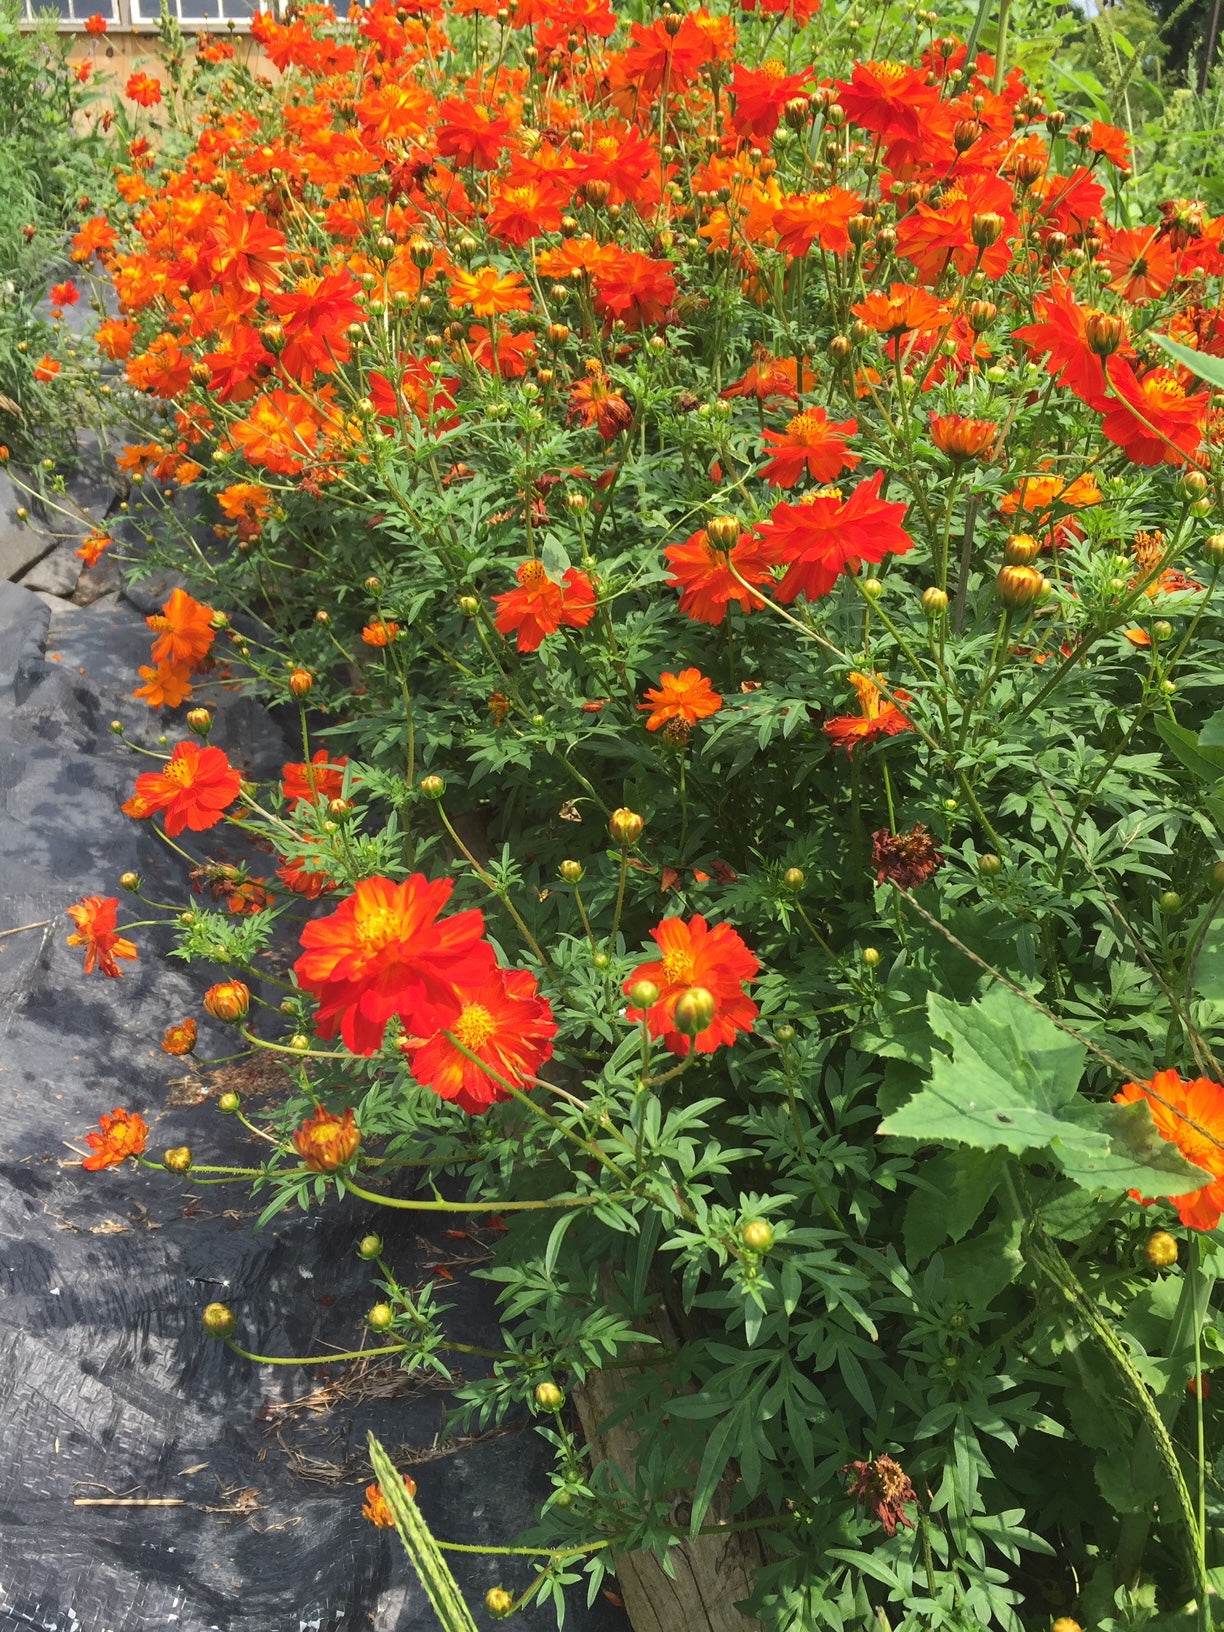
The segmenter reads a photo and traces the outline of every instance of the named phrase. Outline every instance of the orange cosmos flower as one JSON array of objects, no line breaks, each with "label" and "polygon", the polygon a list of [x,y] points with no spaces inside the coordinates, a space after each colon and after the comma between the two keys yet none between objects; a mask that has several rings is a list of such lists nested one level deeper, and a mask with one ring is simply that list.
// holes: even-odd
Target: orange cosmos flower
[{"label": "orange cosmos flower", "polygon": [[1120,229],[1113,232],[1099,259],[1110,274],[1109,288],[1133,304],[1143,304],[1166,293],[1171,286],[1178,269],[1167,239],[1160,237],[1158,226],[1136,229]]},{"label": "orange cosmos flower", "polygon": [[52,285],[47,296],[52,305],[61,308],[77,304],[80,298],[80,292],[74,283],[70,280],[59,284]]},{"label": "orange cosmos flower", "polygon": [[124,94],[127,98],[146,108],[159,104],[162,99],[162,89],[160,80],[140,72],[133,72],[126,82]]},{"label": "orange cosmos flower", "polygon": [[250,310],[261,297],[277,287],[281,280],[280,265],[290,253],[283,235],[271,226],[264,212],[236,207],[224,211],[209,234],[207,247],[211,258],[211,268],[221,292],[238,311]]},{"label": "orange cosmos flower", "polygon": [[145,623],[158,636],[152,647],[153,663],[180,665],[188,669],[198,667],[209,654],[215,638],[212,622],[215,610],[197,601],[181,588],[175,588],[163,606],[161,614],[148,616]]},{"label": "orange cosmos flower", "polygon": [[647,702],[638,705],[640,710],[648,712],[647,730],[656,731],[674,718],[691,727],[700,720],[711,716],[722,707],[722,697],[713,690],[709,680],[696,668],[686,668],[678,675],[666,672],[661,675],[659,687],[646,690]]},{"label": "orange cosmos flower", "polygon": [[85,535],[81,544],[74,552],[83,562],[87,570],[94,567],[104,552],[114,542],[110,534],[95,529]]},{"label": "orange cosmos flower", "polygon": [[798,385],[798,366],[794,358],[781,359],[774,356],[758,342],[753,346],[753,362],[740,378],[721,392],[721,398],[752,397],[763,405],[776,397],[797,401],[799,389],[810,391],[815,383],[810,370],[804,366],[802,385]]},{"label": "orange cosmos flower", "polygon": [[596,610],[596,598],[592,581],[585,572],[573,568],[567,569],[559,585],[549,578],[542,563],[531,559],[517,569],[518,588],[493,598],[498,610],[494,626],[502,635],[517,634],[517,650],[527,653],[536,651],[545,637],[562,627],[581,628],[590,623]]},{"label": "orange cosmos flower", "polygon": [[629,427],[633,419],[633,410],[625,396],[607,380],[602,363],[595,359],[586,362],[586,378],[571,387],[569,412],[571,417],[580,419],[587,426],[596,425],[603,440],[609,442]]},{"label": "orange cosmos flower", "polygon": [[[649,982],[658,988],[659,996],[649,1010],[627,1009],[627,1017],[634,1022],[644,1020],[651,1035],[662,1039],[668,1051],[683,1057],[694,1047],[698,1053],[712,1053],[720,1046],[733,1044],[739,1032],[752,1032],[758,1007],[744,992],[744,984],[755,977],[760,965],[737,932],[727,924],[708,928],[706,920],[697,914],[687,922],[678,917],[665,920],[650,932],[661,953],[661,960],[639,965],[626,980],[622,989],[627,997],[638,982]],[[712,996],[715,1008],[709,1024],[692,1037],[676,1029],[675,1012],[677,1001],[695,987]]]},{"label": "orange cosmos flower", "polygon": [[[859,745],[914,729],[911,722],[895,704],[884,699],[879,687],[880,676],[871,677],[857,672],[851,672],[849,679],[858,697],[860,711],[858,715],[841,716],[826,721],[822,729],[835,745],[843,747],[849,755]],[[904,703],[911,700],[906,692],[897,691],[893,694]]]},{"label": "orange cosmos flower", "polygon": [[771,457],[761,473],[768,484],[792,488],[804,472],[817,481],[829,482],[844,470],[852,470],[860,461],[860,455],[847,450],[845,439],[858,431],[857,421],[851,418],[841,422],[831,420],[822,406],[791,417],[784,433],[763,430],[762,436]]},{"label": "orange cosmos flower", "polygon": [[38,383],[48,383],[56,377],[61,370],[62,364],[49,354],[44,354],[33,370],[33,380]]},{"label": "orange cosmos flower", "polygon": [[278,387],[254,400],[243,417],[230,426],[229,436],[233,445],[240,449],[248,462],[278,474],[295,475],[301,472],[304,462],[314,456],[317,448],[321,426],[316,409],[302,397]]},{"label": "orange cosmos flower", "polygon": [[347,1164],[355,1154],[361,1143],[361,1135],[355,1123],[353,1108],[347,1108],[341,1118],[318,1106],[315,1115],[305,1120],[293,1134],[293,1144],[308,1170],[318,1173],[332,1172]]},{"label": "orange cosmos flower", "polygon": [[196,1046],[198,1035],[198,1026],[194,1018],[186,1017],[181,1021],[166,1027],[160,1048],[170,1056],[181,1056],[191,1054]]},{"label": "orange cosmos flower", "polygon": [[676,290],[672,262],[655,260],[639,253],[616,249],[615,258],[595,269],[596,308],[602,315],[622,319],[631,330],[661,324],[675,297]]},{"label": "orange cosmos flower", "polygon": [[900,283],[892,283],[887,294],[881,290],[871,291],[865,300],[852,306],[853,313],[872,331],[893,338],[909,332],[927,332],[947,326],[952,320],[947,306],[925,289]]},{"label": "orange cosmos flower", "polygon": [[482,1113],[495,1103],[512,1097],[499,1078],[522,1089],[552,1053],[552,1040],[557,1030],[548,1001],[537,994],[536,980],[528,971],[496,969],[487,981],[463,990],[461,1005],[437,1032],[427,1040],[405,1038],[400,1043],[416,1080],[471,1115]]},{"label": "orange cosmos flower", "polygon": [[715,626],[722,625],[728,605],[736,603],[747,613],[765,604],[749,587],[766,583],[770,577],[770,558],[760,538],[752,533],[742,533],[728,549],[721,548],[711,540],[706,529],[700,529],[681,544],[669,546],[662,552],[671,570],[668,585],[681,590],[679,609],[690,618]]},{"label": "orange cosmos flower", "polygon": [[85,947],[84,973],[89,975],[98,967],[107,977],[120,978],[122,974],[115,959],[136,960],[139,955],[135,944],[117,933],[116,922],[118,899],[88,896],[65,910],[76,926],[76,931],[67,937],[67,945]]},{"label": "orange cosmos flower", "polygon": [[[1163,1070],[1141,1083],[1128,1082],[1114,1098],[1117,1103],[1147,1102],[1160,1135],[1177,1148],[1188,1161],[1203,1170],[1205,1182],[1200,1188],[1169,1198],[1183,1224],[1200,1231],[1215,1230],[1224,1214],[1224,1087],[1204,1077],[1187,1082],[1172,1070]],[[1145,1205],[1152,1205],[1151,1200],[1132,1190],[1131,1197]]]},{"label": "orange cosmos flower", "polygon": [[489,172],[497,167],[499,155],[511,131],[510,119],[491,112],[488,108],[459,97],[442,100],[437,109],[438,124],[436,134],[437,151],[442,157],[456,160],[459,165]]},{"label": "orange cosmos flower", "polygon": [[93,336],[100,351],[113,361],[123,361],[129,356],[136,337],[136,327],[132,322],[119,318],[105,320],[99,324]]},{"label": "orange cosmos flower", "polygon": [[1100,315],[1095,308],[1077,305],[1064,278],[1060,277],[1047,293],[1039,294],[1034,301],[1035,322],[1015,329],[1014,336],[1023,342],[1032,358],[1046,355],[1046,371],[1097,411],[1104,411],[1108,395],[1102,355],[1093,350],[1088,338],[1089,320]]},{"label": "orange cosmos flower", "polygon": [[177,708],[192,694],[191,669],[176,663],[159,664],[155,667],[141,666],[138,671],[143,684],[134,690],[132,696],[136,699],[145,701],[151,708]]},{"label": "orange cosmos flower", "polygon": [[186,828],[201,832],[222,820],[225,809],[240,795],[241,775],[233,768],[222,750],[187,740],[177,744],[164,770],[140,774],[137,778],[133,795],[122,807],[125,814],[142,819],[164,811],[166,833],[174,838]]},{"label": "orange cosmos flower", "polygon": [[1119,354],[1108,359],[1107,374],[1115,395],[1105,412],[1101,427],[1104,436],[1120,448],[1133,463],[1146,466],[1187,463],[1193,458],[1201,441],[1210,399],[1206,392],[1189,396],[1171,369],[1156,368],[1139,379],[1130,364]]},{"label": "orange cosmos flower", "polygon": [[95,13],[86,18],[85,29],[90,35],[97,36],[104,34],[107,30],[107,20],[100,14]]},{"label": "orange cosmos flower", "polygon": [[396,640],[401,632],[401,627],[397,622],[378,619],[362,628],[361,638],[365,644],[377,648],[384,648]]},{"label": "orange cosmos flower", "polygon": [[348,763],[347,757],[341,757],[332,762],[328,750],[324,748],[316,751],[309,763],[301,762],[285,763],[282,768],[282,791],[291,808],[296,809],[299,804],[311,804],[341,796],[343,792],[344,768]]},{"label": "orange cosmos flower", "polygon": [[449,289],[449,298],[455,306],[469,305],[477,317],[486,317],[504,315],[511,312],[530,310],[532,302],[531,292],[519,273],[500,274],[495,267],[486,265],[471,273],[460,270],[454,271]]},{"label": "orange cosmos flower", "polygon": [[[254,483],[240,482],[229,485],[217,494],[217,501],[222,514],[231,520],[246,525],[252,529],[257,529],[267,517],[271,508],[273,495],[267,487]],[[242,536],[252,536],[249,532]]]},{"label": "orange cosmos flower", "polygon": [[1123,174],[1130,173],[1130,139],[1124,130],[1094,119],[1089,126],[1086,145],[1089,151],[1105,157]]},{"label": "orange cosmos flower", "polygon": [[[377,1527],[390,1529],[395,1527],[395,1520],[379,1484],[375,1482],[365,1488],[365,1502],[362,1508],[362,1515]],[[415,1497],[417,1490],[416,1482],[408,1475],[403,1475],[403,1481],[406,1492],[411,1497]]]},{"label": "orange cosmos flower", "polygon": [[495,966],[493,950],[483,939],[484,920],[479,909],[469,909],[440,922],[435,921],[453,891],[451,879],[429,881],[415,873],[399,885],[382,876],[363,880],[333,914],[308,923],[300,935],[304,951],[294,967],[300,985],[319,1001],[317,1023],[321,1036],[340,1034],[353,1053],[370,1055],[380,1046],[387,1021],[398,1013],[411,1035],[430,1036],[461,1002],[461,993],[487,980]]},{"label": "orange cosmos flower", "polygon": [[81,1167],[93,1171],[120,1165],[130,1156],[138,1156],[146,1147],[149,1129],[141,1117],[117,1106],[110,1115],[103,1114],[99,1120],[100,1132],[88,1132],[84,1139],[94,1153],[84,1159]]},{"label": "orange cosmos flower", "polygon": [[831,253],[844,254],[851,248],[846,224],[861,209],[863,198],[838,186],[814,194],[794,195],[785,198],[774,214],[773,226],[778,238],[778,249],[795,259],[806,256],[815,242]]},{"label": "orange cosmos flower", "polygon": [[787,563],[787,571],[776,593],[779,600],[790,603],[801,593],[810,600],[829,594],[842,571],[855,571],[860,562],[880,563],[886,553],[907,553],[914,543],[900,523],[906,512],[905,504],[884,502],[878,497],[884,474],[878,470],[868,482],[860,483],[847,501],[836,488],[809,494],[799,505],[780,504],[772,510],[770,520],[756,530],[772,559]]},{"label": "orange cosmos flower", "polygon": [[936,448],[957,463],[976,458],[988,457],[993,449],[998,430],[998,423],[984,419],[931,413],[929,417],[932,440]]},{"label": "orange cosmos flower", "polygon": [[[70,249],[70,259],[77,263],[86,262],[96,253],[103,257],[116,244],[116,233],[103,216],[96,216],[85,221],[72,239]],[[99,327],[105,327],[109,324],[118,324],[121,320],[111,319]]]}]

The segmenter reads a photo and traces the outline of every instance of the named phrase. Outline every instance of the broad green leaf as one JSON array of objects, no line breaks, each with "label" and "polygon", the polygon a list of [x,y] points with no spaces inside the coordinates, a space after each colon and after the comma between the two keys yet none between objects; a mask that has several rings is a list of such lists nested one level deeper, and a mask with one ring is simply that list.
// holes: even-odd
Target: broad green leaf
[{"label": "broad green leaf", "polygon": [[1224,359],[1209,355],[1171,340],[1168,336],[1150,331],[1147,337],[1153,340],[1176,362],[1216,389],[1224,391]]},{"label": "broad green leaf", "polygon": [[947,1240],[960,1241],[974,1225],[994,1192],[1006,1160],[1003,1152],[959,1149],[941,1154],[923,1165],[920,1174],[922,1186],[914,1191],[907,1207],[903,1227],[907,1261],[914,1265],[924,1261]]},{"label": "broad green leaf", "polygon": [[973,1146],[980,1149],[1002,1148],[1016,1154],[1045,1147],[1074,1126],[1058,1113],[1074,1098],[1083,1067],[1084,1048],[1007,988],[995,987],[976,1003],[961,1008],[932,992],[927,999],[932,1030],[954,1046],[952,1056],[933,1053],[930,1084],[879,1125],[882,1134]]},{"label": "broad green leaf", "polygon": [[1201,1186],[1205,1177],[1158,1134],[1147,1105],[1128,1107],[1090,1102],[1077,1094],[1085,1048],[1007,988],[995,987],[973,1005],[957,1006],[932,993],[927,1001],[933,1030],[952,1045],[952,1055],[933,1054],[930,1083],[880,1124],[880,1133],[1018,1155],[1043,1153],[1077,1184],[1092,1191],[1133,1189],[1152,1197],[1181,1194]]},{"label": "broad green leaf", "polygon": [[1153,723],[1158,734],[1179,760],[1191,773],[1206,782],[1217,783],[1224,774],[1224,747],[1204,746],[1195,734],[1167,719],[1157,718]]},{"label": "broad green leaf", "polygon": [[1215,713],[1205,722],[1198,735],[1199,749],[1210,748],[1224,748],[1224,707]]},{"label": "broad green leaf", "polygon": [[1195,961],[1193,977],[1194,991],[1201,996],[1216,1002],[1224,1001],[1224,914],[1214,917],[1207,929]]}]

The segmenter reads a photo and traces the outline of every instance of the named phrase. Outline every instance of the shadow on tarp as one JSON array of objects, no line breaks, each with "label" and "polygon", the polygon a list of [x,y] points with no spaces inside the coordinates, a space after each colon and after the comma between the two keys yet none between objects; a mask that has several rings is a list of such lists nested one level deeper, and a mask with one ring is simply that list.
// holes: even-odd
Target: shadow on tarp
[{"label": "shadow on tarp", "polygon": [[[68,1144],[120,1103],[151,1124],[150,1152],[185,1143],[218,1160],[250,1158],[239,1127],[207,1105],[208,1073],[160,1052],[162,1029],[197,1008],[201,976],[169,958],[155,931],[140,931],[141,961],[117,980],[82,976],[80,952],[66,946],[65,906],[84,894],[115,893],[120,872],[140,870],[156,899],[182,895],[182,869],[147,829],[119,811],[142,763],[109,729],[122,718],[132,740],[154,744],[161,724],[129,696],[150,637],[139,612],[112,593],[86,608],[56,608],[8,583],[0,585],[0,929],[50,922],[0,940],[0,1632],[432,1632],[437,1623],[395,1538],[360,1517],[370,1428],[417,1477],[421,1507],[440,1538],[478,1544],[511,1544],[546,1491],[547,1450],[526,1422],[454,1447],[441,1441],[445,1393],[391,1370],[333,1392],[340,1370],[253,1367],[201,1334],[200,1309],[217,1298],[235,1307],[245,1341],[260,1352],[293,1354],[359,1346],[372,1295],[368,1270],[352,1252],[376,1212],[333,1206],[307,1216],[285,1214],[256,1235],[250,1194],[130,1169],[84,1174]],[[479,1234],[456,1243],[439,1224],[387,1226],[376,1220],[401,1278],[420,1285],[440,1260],[452,1265],[453,1332],[463,1342],[498,1343],[490,1294],[455,1262],[483,1254]],[[233,720],[220,708],[215,740],[250,773],[267,777],[291,754],[272,719],[246,704]],[[452,1555],[479,1624],[488,1586],[522,1587],[529,1575],[501,1560]],[[588,1610],[577,1595],[567,1624],[579,1632],[624,1632],[625,1618],[602,1598]],[[200,1054],[225,1054],[228,1033],[203,1023]],[[515,1622],[534,1632],[556,1624],[551,1609],[536,1609]],[[80,1506],[79,1498],[174,1502],[182,1505]],[[277,1091],[273,1069],[251,1084],[252,1093]]]}]

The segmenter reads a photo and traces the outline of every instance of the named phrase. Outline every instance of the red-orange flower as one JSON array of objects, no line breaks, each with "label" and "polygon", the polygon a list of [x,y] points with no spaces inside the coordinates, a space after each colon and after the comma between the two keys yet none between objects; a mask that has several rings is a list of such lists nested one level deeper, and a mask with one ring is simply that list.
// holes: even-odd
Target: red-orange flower
[{"label": "red-orange flower", "polygon": [[122,807],[125,814],[142,819],[164,811],[166,833],[174,838],[186,828],[201,832],[222,820],[225,809],[239,796],[242,777],[219,748],[203,746],[189,739],[176,745],[164,770],[139,774],[132,797]]},{"label": "red-orange flower", "polygon": [[314,753],[310,762],[285,763],[282,768],[282,791],[291,808],[303,803],[311,804],[320,800],[336,798],[343,793],[344,767],[349,763],[345,756],[333,761],[327,749],[321,748]]},{"label": "red-orange flower", "polygon": [[208,655],[215,639],[212,623],[215,614],[213,609],[197,601],[181,588],[175,588],[164,605],[161,613],[148,616],[145,622],[156,635],[151,654],[154,664],[172,664],[190,668],[198,667]]},{"label": "red-orange flower", "polygon": [[126,82],[124,93],[126,97],[144,107],[150,107],[162,102],[162,89],[160,80],[140,72],[133,72]]},{"label": "red-orange flower", "polygon": [[398,1013],[410,1034],[430,1036],[461,1001],[463,992],[483,983],[496,965],[492,949],[483,938],[483,915],[475,908],[436,922],[454,887],[450,879],[430,881],[415,873],[399,885],[382,876],[361,880],[333,914],[307,923],[300,938],[304,951],[294,967],[300,985],[320,1002],[316,1025],[325,1038],[339,1033],[352,1052],[369,1055],[380,1046],[387,1021]]},{"label": "red-orange flower", "polygon": [[455,306],[469,305],[477,317],[488,317],[529,310],[532,304],[531,293],[518,273],[500,274],[494,266],[484,266],[471,273],[459,270],[453,273],[449,291],[450,300]]},{"label": "red-orange flower", "polygon": [[[1141,1083],[1128,1082],[1114,1098],[1119,1104],[1146,1100],[1160,1135],[1176,1147],[1189,1162],[1203,1171],[1205,1182],[1200,1188],[1169,1198],[1183,1224],[1203,1232],[1216,1228],[1224,1214],[1224,1086],[1204,1078],[1185,1081],[1174,1070],[1163,1070]],[[1152,1202],[1133,1190],[1131,1196],[1146,1206]]]},{"label": "red-orange flower", "polygon": [[[914,729],[911,723],[896,704],[885,700],[877,682],[880,678],[852,672],[849,678],[858,698],[860,710],[858,715],[839,716],[825,722],[822,729],[834,744],[845,748],[849,754],[859,745]],[[911,701],[908,693],[896,691],[892,694],[903,702]]]},{"label": "red-orange flower", "polygon": [[[512,1097],[499,1078],[521,1089],[552,1054],[552,1040],[557,1030],[548,1001],[538,995],[535,978],[527,971],[497,969],[482,984],[465,987],[460,1005],[431,1038],[404,1038],[401,1043],[416,1080],[470,1114],[480,1114],[494,1103]],[[467,1057],[475,1054],[481,1063]]]},{"label": "red-orange flower", "polygon": [[102,1114],[99,1120],[100,1132],[89,1132],[84,1136],[93,1153],[83,1159],[82,1167],[92,1171],[120,1165],[130,1156],[138,1156],[146,1147],[149,1129],[141,1117],[117,1106],[110,1115]]},{"label": "red-orange flower", "polygon": [[788,569],[777,591],[777,599],[788,603],[801,594],[810,600],[829,594],[842,571],[855,571],[860,561],[879,563],[887,553],[906,554],[914,543],[901,524],[907,505],[882,501],[879,496],[883,473],[879,471],[868,481],[860,484],[846,501],[836,489],[809,494],[798,504],[778,504],[757,531],[773,558],[786,564]]},{"label": "red-orange flower", "polygon": [[762,436],[771,457],[761,473],[770,485],[792,488],[805,472],[819,482],[830,482],[843,471],[853,469],[862,457],[846,448],[846,439],[858,431],[858,423],[853,418],[842,421],[831,420],[823,407],[818,407],[791,417],[784,432],[763,431]]},{"label": "red-orange flower", "polygon": [[685,668],[678,675],[666,672],[661,675],[658,687],[648,688],[645,695],[648,700],[638,706],[640,710],[648,712],[647,729],[655,732],[673,719],[691,727],[700,720],[710,717],[722,707],[722,697],[714,691],[708,678],[696,668]]},{"label": "red-orange flower", "polygon": [[1128,362],[1119,354],[1108,359],[1107,374],[1115,395],[1107,405],[1101,427],[1103,435],[1122,449],[1132,462],[1150,467],[1162,463],[1183,464],[1192,459],[1201,441],[1210,399],[1206,392],[1188,395],[1171,369],[1156,368],[1139,379]]},{"label": "red-orange flower", "polygon": [[[389,1529],[396,1527],[394,1517],[379,1484],[375,1482],[365,1488],[365,1502],[362,1508],[362,1515],[377,1527]],[[410,1497],[415,1497],[417,1490],[416,1482],[406,1473],[403,1477],[404,1488]]]},{"label": "red-orange flower", "polygon": [[681,544],[669,546],[663,552],[671,570],[668,585],[681,590],[679,610],[691,618],[715,626],[722,625],[728,605],[736,603],[747,613],[763,605],[763,600],[748,587],[766,583],[770,577],[770,559],[758,535],[745,532],[726,550],[712,542],[705,528],[700,529]]},{"label": "red-orange flower", "polygon": [[161,1045],[163,1051],[172,1056],[188,1055],[194,1051],[198,1036],[198,1025],[194,1018],[186,1017],[182,1021],[172,1024],[165,1029]]},{"label": "red-orange flower", "polygon": [[519,587],[493,598],[498,610],[494,626],[504,635],[516,634],[518,651],[530,653],[537,650],[545,637],[562,627],[581,628],[590,623],[597,605],[593,584],[585,572],[572,568],[566,571],[559,584],[550,579],[542,563],[531,559],[520,566],[516,574]]},{"label": "red-orange flower", "polygon": [[107,31],[107,21],[99,12],[91,15],[86,19],[85,26],[86,32],[95,36],[103,34]]},{"label": "red-orange flower", "polygon": [[67,945],[85,947],[84,974],[91,974],[97,967],[110,978],[119,978],[122,974],[115,959],[136,960],[139,955],[135,944],[117,933],[116,922],[118,899],[88,896],[65,910],[76,926],[76,931],[67,937]]},{"label": "red-orange flower", "polygon": [[292,1137],[294,1147],[308,1169],[318,1173],[332,1172],[347,1164],[360,1146],[361,1134],[355,1123],[353,1108],[347,1108],[342,1116],[337,1116],[321,1107],[317,1107],[315,1115],[305,1120],[295,1131]]},{"label": "red-orange flower", "polygon": [[[650,982],[660,994],[648,1010],[629,1008],[626,1016],[635,1022],[644,1019],[651,1035],[662,1039],[668,1050],[683,1057],[693,1047],[700,1053],[711,1053],[721,1046],[733,1044],[739,1032],[752,1032],[758,1006],[745,994],[744,985],[756,976],[760,964],[736,931],[725,923],[710,929],[703,917],[696,915],[687,922],[679,917],[666,919],[650,932],[661,952],[661,960],[638,965],[622,986],[627,996],[639,982]],[[676,1002],[694,987],[707,992],[714,1000],[714,1013],[708,1025],[691,1037],[675,1028]]]},{"label": "red-orange flower", "polygon": [[1110,274],[1109,288],[1133,304],[1141,304],[1167,293],[1176,275],[1177,267],[1167,238],[1159,236],[1159,226],[1134,229],[1118,229],[1111,236],[1099,259]]},{"label": "red-orange flower", "polygon": [[401,631],[401,626],[395,621],[376,619],[361,629],[361,638],[364,643],[376,648],[384,648],[397,639]]},{"label": "red-orange flower", "polygon": [[586,377],[575,384],[570,391],[570,415],[588,426],[595,425],[604,441],[609,442],[629,427],[633,419],[633,410],[626,398],[606,376],[602,363],[593,358],[586,365]]}]

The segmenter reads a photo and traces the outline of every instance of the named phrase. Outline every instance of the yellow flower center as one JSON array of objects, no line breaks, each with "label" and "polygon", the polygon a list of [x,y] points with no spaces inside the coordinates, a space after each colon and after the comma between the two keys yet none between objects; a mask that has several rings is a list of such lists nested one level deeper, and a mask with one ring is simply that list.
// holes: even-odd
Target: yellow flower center
[{"label": "yellow flower center", "polygon": [[193,767],[186,759],[171,760],[166,766],[164,776],[181,787],[189,787],[193,779]]},{"label": "yellow flower center", "polygon": [[693,963],[690,954],[682,950],[674,949],[664,953],[662,960],[664,973],[670,983],[689,985],[693,983]]},{"label": "yellow flower center", "polygon": [[497,1031],[497,1023],[490,1011],[481,1004],[473,1003],[465,1006],[450,1029],[455,1039],[464,1047],[473,1052],[478,1052]]},{"label": "yellow flower center", "polygon": [[399,934],[398,916],[391,908],[384,906],[367,906],[355,917],[354,928],[361,945],[367,950],[376,951],[396,940]]},{"label": "yellow flower center", "polygon": [[815,413],[804,412],[795,416],[788,422],[787,433],[793,440],[805,445],[810,445],[821,438],[825,429],[824,423]]}]

